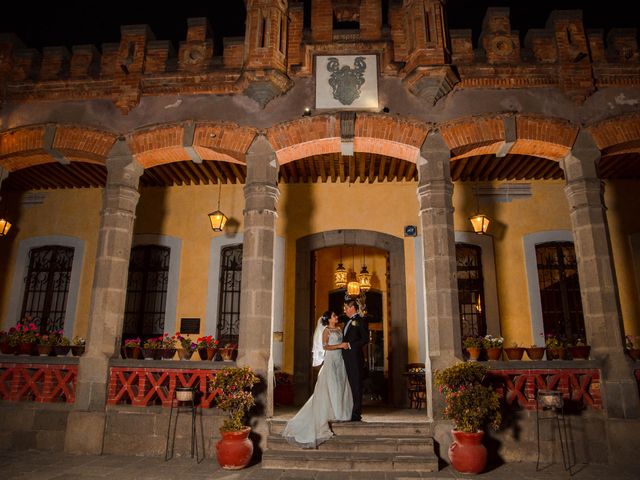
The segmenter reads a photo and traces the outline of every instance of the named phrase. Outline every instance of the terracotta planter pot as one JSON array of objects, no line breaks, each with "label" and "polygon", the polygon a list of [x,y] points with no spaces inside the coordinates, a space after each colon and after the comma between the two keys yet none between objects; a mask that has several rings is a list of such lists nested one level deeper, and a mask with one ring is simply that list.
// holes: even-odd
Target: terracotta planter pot
[{"label": "terracotta planter pot", "polygon": [[633,360],[640,360],[640,349],[629,349],[628,352],[630,356]]},{"label": "terracotta planter pot", "polygon": [[583,359],[588,359],[589,357],[591,347],[587,345],[588,346],[574,346],[568,347],[569,354],[573,360]]},{"label": "terracotta planter pot", "polygon": [[223,361],[232,361],[235,353],[237,349],[227,348],[221,348],[220,350],[219,348],[220,355]]},{"label": "terracotta planter pot", "polygon": [[467,347],[467,351],[469,352],[469,361],[476,361],[479,359],[482,349],[478,347]]},{"label": "terracotta planter pot", "polygon": [[71,347],[71,351],[73,356],[81,356],[85,351],[85,345],[72,345]]},{"label": "terracotta planter pot", "polygon": [[55,345],[53,348],[54,354],[58,356],[65,356],[69,353],[71,349],[71,345]]},{"label": "terracotta planter pot", "polygon": [[507,347],[509,348],[504,348],[504,351],[506,355],[508,360],[522,360],[522,358],[524,354],[525,348],[521,347]]},{"label": "terracotta planter pot", "polygon": [[199,356],[202,361],[212,361],[215,356],[217,352],[217,348],[199,348],[198,351]]},{"label": "terracotta planter pot", "polygon": [[52,354],[53,349],[53,345],[37,345],[38,354],[43,356],[47,356]]},{"label": "terracotta planter pot", "polygon": [[502,347],[497,347],[493,348],[490,348],[486,349],[487,356],[488,360],[497,361],[495,360],[500,360],[502,355]]},{"label": "terracotta planter pot", "polygon": [[454,440],[448,450],[449,457],[452,465],[455,470],[461,473],[470,474],[479,474],[485,470],[487,463],[487,448],[482,444],[483,432],[470,433],[452,430],[452,435]]},{"label": "terracotta planter pot", "polygon": [[166,348],[162,350],[162,358],[167,360],[171,360],[174,357],[177,350],[176,348]]},{"label": "terracotta planter pot", "polygon": [[178,349],[178,352],[180,360],[190,360],[192,356],[194,351],[192,350]]},{"label": "terracotta planter pot", "polygon": [[545,347],[528,347],[530,348],[526,348],[526,352],[530,360],[540,360],[543,358],[545,351]]},{"label": "terracotta planter pot", "polygon": [[17,345],[17,348],[15,353],[19,355],[31,355],[34,351],[37,352],[37,350],[35,350],[35,344],[33,343],[21,343]]},{"label": "terracotta planter pot", "polygon": [[251,427],[246,427],[240,431],[221,431],[222,439],[216,443],[216,448],[217,460],[220,466],[224,469],[231,469],[229,470],[241,469],[247,466],[250,461],[253,454],[253,444],[248,437],[251,431]]},{"label": "terracotta planter pot", "polygon": [[140,359],[142,356],[142,352],[140,347],[126,347],[124,348],[125,354],[127,359]]},{"label": "terracotta planter pot", "polygon": [[550,360],[564,360],[566,356],[566,349],[563,347],[559,348],[547,348],[547,359]]},{"label": "terracotta planter pot", "polygon": [[3,354],[13,354],[15,351],[15,347],[11,345],[7,342],[3,342],[1,343],[0,344],[0,352]]}]

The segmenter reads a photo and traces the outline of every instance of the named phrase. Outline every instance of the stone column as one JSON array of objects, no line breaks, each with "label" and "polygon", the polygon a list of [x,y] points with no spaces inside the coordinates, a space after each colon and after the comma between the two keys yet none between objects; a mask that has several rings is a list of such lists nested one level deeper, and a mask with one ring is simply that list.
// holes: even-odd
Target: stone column
[{"label": "stone column", "polygon": [[420,223],[422,235],[425,296],[425,319],[417,319],[425,322],[427,354],[425,361],[427,376],[427,409],[430,418],[441,418],[444,404],[440,394],[434,389],[431,374],[434,370],[444,368],[452,364],[457,358],[462,358],[458,295],[452,196],[453,188],[450,173],[450,151],[440,134],[432,132],[427,137],[422,147],[418,165],[419,180],[417,193],[419,202]]},{"label": "stone column", "polygon": [[[263,135],[258,135],[247,153],[247,176],[245,188],[244,233],[240,314],[238,365],[251,367],[265,383],[262,392],[256,399],[256,403],[264,408],[263,412],[269,417],[273,415],[273,372],[272,339],[274,312],[274,268],[276,225],[276,206],[279,195],[278,184],[278,166],[274,150]],[[263,444],[268,434],[266,422],[259,421],[253,428],[260,434]]]},{"label": "stone column", "polygon": [[138,184],[143,169],[133,158],[124,140],[117,140],[107,159],[107,182],[104,194],[89,317],[89,327],[86,352],[80,359],[74,406],[68,418],[65,442],[65,451],[73,453],[98,454],[102,453],[106,415],[105,411],[109,376],[109,360],[119,354],[128,276],[128,269],[136,207],[139,199]]},{"label": "stone column", "polygon": [[610,418],[630,419],[640,417],[640,407],[637,384],[634,378],[629,359],[625,357],[623,349],[623,327],[616,290],[615,277],[610,246],[610,241],[603,197],[603,184],[597,176],[596,165],[600,158],[600,152],[590,134],[583,129],[579,134],[572,150],[564,159],[562,165],[566,180],[565,193],[568,200],[577,261],[583,311],[588,342],[591,346],[593,357],[603,362],[601,388],[604,405]]}]

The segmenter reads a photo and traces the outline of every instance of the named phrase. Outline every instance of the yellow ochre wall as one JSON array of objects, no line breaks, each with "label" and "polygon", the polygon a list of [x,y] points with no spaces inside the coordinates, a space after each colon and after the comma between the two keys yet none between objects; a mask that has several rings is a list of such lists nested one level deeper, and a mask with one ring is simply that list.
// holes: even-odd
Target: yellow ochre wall
[{"label": "yellow ochre wall", "polygon": [[[314,233],[344,229],[356,229],[376,231],[402,238],[405,246],[407,300],[408,361],[419,361],[418,354],[413,237],[403,237],[403,226],[420,225],[415,183],[397,183],[367,184],[281,184],[278,208],[277,235],[285,238],[284,342],[285,352],[285,370],[291,371],[293,364],[295,293],[295,247],[297,239]],[[539,231],[571,229],[563,181],[532,181],[532,197],[504,203],[492,203],[486,198],[480,199],[480,209],[492,219],[490,230],[494,243],[501,328],[507,342],[531,343],[530,315],[523,252],[523,236]],[[216,209],[218,186],[214,185],[142,189],[135,228],[135,234],[156,234],[178,237],[183,241],[176,316],[205,318],[210,242],[213,237],[227,234],[212,232],[206,214]],[[3,329],[13,325],[16,319],[5,319],[18,244],[21,240],[42,235],[69,235],[85,240],[85,252],[74,335],[86,334],[102,200],[102,189],[46,190],[43,204],[18,207],[17,195],[6,195],[13,206],[14,229],[7,238],[0,239],[0,311]],[[640,232],[640,202],[636,181],[607,182],[605,198],[625,331],[630,334],[640,334],[640,308],[629,240],[629,234]],[[472,189],[475,183],[456,182],[454,188],[454,221],[456,231],[471,231],[468,217],[477,209]],[[220,207],[230,219],[227,230],[242,232],[243,185],[223,185]],[[350,264],[345,253],[345,267]]]}]

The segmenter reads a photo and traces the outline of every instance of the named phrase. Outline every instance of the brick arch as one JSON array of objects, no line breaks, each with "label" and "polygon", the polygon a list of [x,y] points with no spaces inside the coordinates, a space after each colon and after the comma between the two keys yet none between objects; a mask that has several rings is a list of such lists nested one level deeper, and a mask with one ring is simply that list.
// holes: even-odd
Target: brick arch
[{"label": "brick arch", "polygon": [[61,157],[70,162],[84,162],[105,165],[107,155],[117,138],[115,133],[102,130],[87,126],[72,124],[38,124],[18,127],[0,133],[0,166],[11,172],[38,165],[57,162],[56,157]]},{"label": "brick arch", "polygon": [[181,122],[179,123],[154,125],[136,130],[127,136],[128,143],[134,156],[144,168],[148,168],[173,162],[187,160],[191,158],[190,154],[187,149],[192,149],[199,155],[202,160],[210,160],[223,161],[246,165],[246,153],[258,132],[255,128],[243,127],[231,122]]},{"label": "brick arch", "polygon": [[[416,163],[421,146],[431,127],[425,123],[380,114],[356,113],[353,137],[354,151],[384,155]],[[341,152],[342,135],[339,115],[328,114],[302,118],[276,125],[267,130],[266,137],[274,149],[280,166],[310,156]]]},{"label": "brick arch", "polygon": [[506,139],[505,121],[510,121],[507,115],[493,115],[485,117],[467,117],[442,124],[438,127],[444,139],[452,152],[452,160],[479,155],[496,154],[503,145],[505,141],[514,142],[509,151],[510,154],[529,155],[558,161],[568,154],[572,147],[580,127],[566,120],[539,116],[515,115],[515,129],[516,135],[514,139]]},{"label": "brick arch", "polygon": [[587,128],[593,137],[596,144],[604,156],[615,154],[636,153],[640,153],[640,114],[634,113],[632,114],[627,114],[603,120]]}]

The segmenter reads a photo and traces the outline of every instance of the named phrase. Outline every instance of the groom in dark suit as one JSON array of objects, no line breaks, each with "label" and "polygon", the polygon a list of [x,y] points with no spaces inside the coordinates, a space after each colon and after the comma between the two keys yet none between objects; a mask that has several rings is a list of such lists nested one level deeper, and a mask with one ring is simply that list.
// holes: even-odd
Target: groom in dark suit
[{"label": "groom in dark suit", "polygon": [[361,421],[363,388],[362,382],[367,369],[364,357],[363,348],[369,341],[369,334],[366,320],[357,313],[357,300],[349,299],[344,302],[344,313],[348,318],[343,331],[343,342],[348,343],[349,347],[342,350],[343,358],[345,365],[347,375],[352,392],[353,400],[353,407],[351,421]]}]

